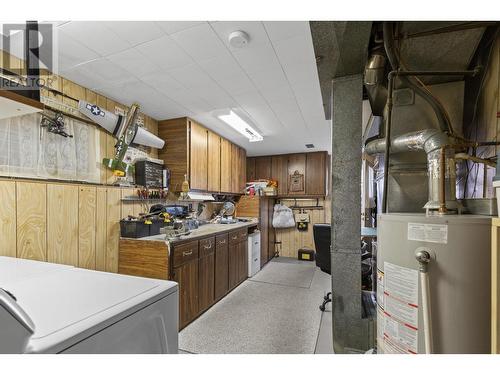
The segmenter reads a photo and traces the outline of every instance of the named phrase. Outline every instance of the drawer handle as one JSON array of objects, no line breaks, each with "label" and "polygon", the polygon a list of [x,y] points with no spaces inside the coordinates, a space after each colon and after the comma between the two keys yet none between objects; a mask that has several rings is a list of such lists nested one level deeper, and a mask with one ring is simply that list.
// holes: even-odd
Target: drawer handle
[{"label": "drawer handle", "polygon": [[183,251],[183,256],[188,256],[193,254],[193,250],[189,250],[191,251]]},{"label": "drawer handle", "polygon": [[235,240],[239,237],[237,236],[232,237],[231,239]]},{"label": "drawer handle", "polygon": [[204,248],[205,249],[207,250],[212,248],[212,244],[207,245],[209,246],[205,245]]},{"label": "drawer handle", "polygon": [[219,244],[225,244],[226,242],[226,240],[223,240],[219,241]]}]

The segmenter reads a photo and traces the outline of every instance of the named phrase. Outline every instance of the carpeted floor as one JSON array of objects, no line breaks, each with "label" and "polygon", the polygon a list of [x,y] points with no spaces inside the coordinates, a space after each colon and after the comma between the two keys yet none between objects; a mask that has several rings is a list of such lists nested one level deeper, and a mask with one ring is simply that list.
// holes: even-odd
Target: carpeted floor
[{"label": "carpeted floor", "polygon": [[325,292],[330,289],[330,277],[315,267],[314,263],[287,261],[282,258],[267,264],[256,276],[245,281],[227,296],[179,333],[179,350],[196,353],[314,353],[321,321],[321,313],[318,307]]}]

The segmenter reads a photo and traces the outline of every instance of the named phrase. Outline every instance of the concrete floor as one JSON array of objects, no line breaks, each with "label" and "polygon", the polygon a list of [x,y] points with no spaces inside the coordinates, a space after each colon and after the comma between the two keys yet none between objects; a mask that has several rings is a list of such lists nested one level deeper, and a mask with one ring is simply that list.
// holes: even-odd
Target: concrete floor
[{"label": "concrete floor", "polygon": [[179,354],[198,353],[276,353],[333,354],[331,306],[327,304],[327,310],[322,313],[318,307],[325,292],[330,290],[330,276],[322,272],[311,262],[299,261],[295,259],[279,257],[271,261],[255,276],[248,279],[182,331],[179,335]]}]

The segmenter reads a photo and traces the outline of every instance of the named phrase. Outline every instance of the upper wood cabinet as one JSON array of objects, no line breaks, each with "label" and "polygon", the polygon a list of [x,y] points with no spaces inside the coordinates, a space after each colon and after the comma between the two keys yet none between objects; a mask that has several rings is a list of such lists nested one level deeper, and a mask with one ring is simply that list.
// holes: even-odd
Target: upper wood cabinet
[{"label": "upper wood cabinet", "polygon": [[[292,154],[288,156],[287,181],[288,179],[288,195],[306,195],[305,185],[306,186],[305,180],[307,179],[306,172],[306,154]],[[303,189],[299,191],[291,191],[291,188],[289,180],[291,175],[296,173],[303,175],[304,177]]]},{"label": "upper wood cabinet", "polygon": [[232,192],[232,172],[231,153],[232,145],[228,140],[221,138],[221,173],[220,192]]},{"label": "upper wood cabinet", "polygon": [[208,130],[208,191],[220,192],[221,188],[221,137],[214,133]]},{"label": "upper wood cabinet", "polygon": [[256,179],[270,179],[271,177],[271,157],[265,156],[261,157],[256,158],[255,165],[255,175]]},{"label": "upper wood cabinet", "polygon": [[189,120],[190,126],[190,188],[198,190],[208,190],[208,133],[207,129],[193,121]]},{"label": "upper wood cabinet", "polygon": [[243,193],[245,189],[246,185],[246,150],[240,147],[239,148],[239,158],[238,156],[239,166],[238,170],[239,172],[239,191]]},{"label": "upper wood cabinet", "polygon": [[306,174],[305,178],[306,192],[309,195],[326,195],[327,160],[326,159],[327,154],[323,152],[316,152],[312,153],[306,153]]},{"label": "upper wood cabinet", "polygon": [[165,140],[165,147],[157,153],[159,158],[164,160],[165,166],[169,168],[171,173],[170,189],[175,192],[180,192],[185,175],[187,175],[191,189],[211,192],[242,193],[246,176],[246,151],[192,120],[186,117],[182,118],[160,121],[158,127],[159,137]]},{"label": "upper wood cabinet", "polygon": [[256,165],[256,158],[254,157],[247,157],[246,162],[246,177],[247,181],[254,181],[256,178],[256,169],[255,171]]},{"label": "upper wood cabinet", "polygon": [[[247,158],[246,166],[247,170],[247,180],[272,179],[278,181],[278,196],[290,196],[319,197],[327,195],[326,183],[328,174],[327,167],[328,153],[322,151],[321,152],[301,153],[280,155],[251,157]],[[289,181],[291,176],[296,172],[304,176],[304,183],[303,190],[294,192],[290,191]]]},{"label": "upper wood cabinet", "polygon": [[288,174],[287,176],[288,168],[288,157],[285,155],[279,155],[275,156],[272,156],[271,161],[271,179],[278,181],[278,195],[286,195],[288,191]]}]

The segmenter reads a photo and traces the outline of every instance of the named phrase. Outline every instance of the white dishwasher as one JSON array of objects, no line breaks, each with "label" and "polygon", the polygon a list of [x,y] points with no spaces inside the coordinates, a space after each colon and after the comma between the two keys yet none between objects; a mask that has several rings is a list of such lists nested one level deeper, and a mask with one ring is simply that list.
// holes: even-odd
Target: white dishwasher
[{"label": "white dishwasher", "polygon": [[260,271],[260,239],[261,241],[260,231],[256,231],[248,235],[248,276],[251,277],[255,275],[256,273]]}]

